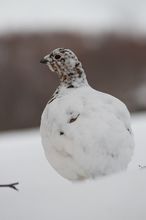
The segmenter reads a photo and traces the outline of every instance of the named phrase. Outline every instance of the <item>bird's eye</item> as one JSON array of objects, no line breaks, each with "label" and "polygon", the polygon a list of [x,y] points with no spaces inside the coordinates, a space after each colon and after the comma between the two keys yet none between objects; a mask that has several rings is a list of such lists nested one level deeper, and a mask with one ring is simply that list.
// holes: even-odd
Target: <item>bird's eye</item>
[{"label": "bird's eye", "polygon": [[60,59],[61,56],[57,54],[56,56],[55,54],[55,59]]}]

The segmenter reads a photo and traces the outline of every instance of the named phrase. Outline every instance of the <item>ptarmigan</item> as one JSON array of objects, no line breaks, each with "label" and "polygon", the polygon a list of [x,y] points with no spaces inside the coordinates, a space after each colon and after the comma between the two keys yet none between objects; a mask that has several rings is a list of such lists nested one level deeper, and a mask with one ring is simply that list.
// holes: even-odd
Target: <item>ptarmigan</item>
[{"label": "ptarmigan", "polygon": [[132,131],[130,124],[130,116],[125,104],[116,98],[108,94],[103,93],[92,88],[88,84],[84,70],[80,62],[75,54],[70,49],[58,48],[43,58],[40,62],[48,65],[51,71],[56,72],[60,80],[60,85],[54,93],[51,99],[47,104],[42,115],[40,128],[42,141],[46,157],[50,163],[60,175],[70,180],[75,181],[93,178],[117,172],[126,169],[133,153],[134,144]]}]

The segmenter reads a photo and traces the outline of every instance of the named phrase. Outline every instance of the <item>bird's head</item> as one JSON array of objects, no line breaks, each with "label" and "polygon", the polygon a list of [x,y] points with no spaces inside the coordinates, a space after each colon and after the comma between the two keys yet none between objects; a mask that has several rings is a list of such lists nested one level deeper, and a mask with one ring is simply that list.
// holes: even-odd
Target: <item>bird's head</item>
[{"label": "bird's head", "polygon": [[78,59],[77,57],[71,50],[62,48],[58,48],[54,50],[49,54],[47,55],[42,59],[41,59],[40,63],[46,64],[49,68],[51,71],[56,72],[58,73],[59,77],[65,79],[70,77],[71,76],[78,74],[79,77],[81,77],[82,71],[83,71],[81,63]]}]

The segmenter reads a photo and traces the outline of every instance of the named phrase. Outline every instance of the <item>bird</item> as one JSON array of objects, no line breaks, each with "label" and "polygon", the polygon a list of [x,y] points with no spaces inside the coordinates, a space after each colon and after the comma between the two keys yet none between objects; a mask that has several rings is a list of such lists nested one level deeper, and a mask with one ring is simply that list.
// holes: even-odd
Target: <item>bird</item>
[{"label": "bird", "polygon": [[40,63],[47,65],[51,71],[57,73],[59,80],[59,85],[46,105],[41,117],[40,130],[41,140],[46,158],[50,164],[60,175],[66,179],[74,182],[98,178],[126,170],[133,154],[134,146],[134,136],[131,127],[131,123],[130,114],[125,104],[117,98],[109,94],[96,90],[90,86],[87,80],[85,72],[79,59],[72,50],[63,48],[57,48],[41,59]]}]

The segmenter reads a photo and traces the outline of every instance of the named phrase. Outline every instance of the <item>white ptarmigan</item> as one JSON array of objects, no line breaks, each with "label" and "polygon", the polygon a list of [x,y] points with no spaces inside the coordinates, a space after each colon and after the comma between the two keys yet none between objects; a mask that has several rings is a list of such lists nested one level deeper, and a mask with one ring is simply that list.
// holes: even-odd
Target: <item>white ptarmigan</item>
[{"label": "white ptarmigan", "polygon": [[117,172],[126,169],[133,153],[134,145],[133,136],[130,123],[130,115],[124,103],[112,96],[96,90],[90,87],[87,81],[85,73],[80,62],[75,54],[70,49],[58,48],[53,51],[48,55],[43,58],[40,62],[48,65],[51,71],[56,72],[60,80],[60,84],[50,100],[47,104],[42,115],[40,129],[42,141],[46,157],[50,163],[60,175],[70,180],[75,181],[93,178]]}]

